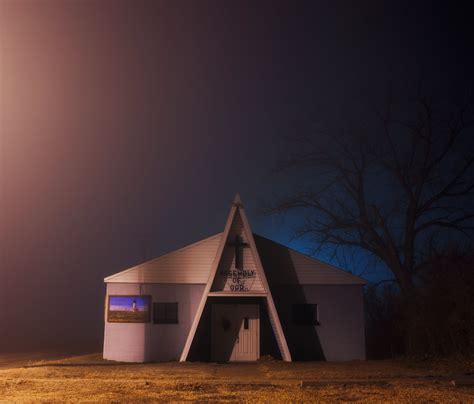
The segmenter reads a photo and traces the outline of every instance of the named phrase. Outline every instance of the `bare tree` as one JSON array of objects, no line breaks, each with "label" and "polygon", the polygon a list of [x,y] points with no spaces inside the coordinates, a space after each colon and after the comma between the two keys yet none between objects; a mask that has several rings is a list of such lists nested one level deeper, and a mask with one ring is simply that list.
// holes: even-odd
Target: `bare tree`
[{"label": "bare tree", "polygon": [[419,95],[413,99],[397,102],[391,97],[380,107],[369,107],[372,119],[363,124],[350,124],[336,131],[318,131],[312,135],[291,136],[292,153],[279,163],[277,171],[294,174],[298,187],[286,195],[277,197],[276,202],[267,209],[267,213],[281,213],[297,209],[304,210],[305,224],[299,230],[297,235],[310,237],[318,248],[329,247],[334,251],[341,248],[354,248],[361,249],[378,258],[391,271],[404,296],[411,296],[414,290],[417,273],[434,247],[457,237],[454,233],[470,238],[474,214],[472,193],[474,189],[474,152],[472,147],[473,105],[470,99],[460,105]]}]

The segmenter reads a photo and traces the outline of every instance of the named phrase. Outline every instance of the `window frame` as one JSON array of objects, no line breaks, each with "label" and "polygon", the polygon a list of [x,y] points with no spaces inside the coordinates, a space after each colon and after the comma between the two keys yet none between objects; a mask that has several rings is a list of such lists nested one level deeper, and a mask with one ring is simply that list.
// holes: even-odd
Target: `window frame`
[{"label": "window frame", "polygon": [[[153,307],[152,320],[153,324],[179,324],[179,302],[153,302]],[[164,316],[159,318],[156,317],[156,305],[163,305],[164,312]],[[174,306],[173,311],[175,311],[176,315],[172,317],[168,315],[170,306]]]},{"label": "window frame", "polygon": [[[292,323],[299,326],[317,326],[321,325],[320,321],[320,317],[319,304],[317,303],[293,303],[291,309],[291,315]],[[310,317],[305,318],[305,314],[297,310],[299,306],[301,309],[302,306],[310,307],[314,307],[314,308],[311,314],[311,320],[307,319]]]}]

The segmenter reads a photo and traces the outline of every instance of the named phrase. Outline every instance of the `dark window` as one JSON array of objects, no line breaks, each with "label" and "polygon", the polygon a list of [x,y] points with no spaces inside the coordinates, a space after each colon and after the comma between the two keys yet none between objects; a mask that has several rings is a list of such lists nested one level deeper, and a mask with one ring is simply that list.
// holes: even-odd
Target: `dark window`
[{"label": "dark window", "polygon": [[248,317],[244,317],[244,329],[247,329],[245,330],[249,329],[249,319]]},{"label": "dark window", "polygon": [[174,324],[178,323],[178,303],[153,303],[153,322],[156,324]]},{"label": "dark window", "polygon": [[304,325],[319,325],[319,312],[317,304],[293,304],[292,309],[292,319],[295,324]]}]

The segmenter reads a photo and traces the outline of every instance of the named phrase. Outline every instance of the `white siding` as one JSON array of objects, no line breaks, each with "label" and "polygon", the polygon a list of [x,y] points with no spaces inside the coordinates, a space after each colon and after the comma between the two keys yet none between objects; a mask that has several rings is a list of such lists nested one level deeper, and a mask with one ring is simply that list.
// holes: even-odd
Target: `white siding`
[{"label": "white siding", "polygon": [[[211,290],[213,292],[221,291],[226,292],[232,292],[231,286],[234,286],[231,278],[227,278],[227,273],[235,268],[235,250],[233,246],[225,245]],[[243,266],[244,271],[253,271],[254,277],[247,279],[242,278],[241,283],[247,290],[243,292],[237,292],[242,295],[247,292],[260,293],[264,293],[265,289],[262,283],[260,275],[251,250],[249,245],[242,250]],[[244,228],[242,220],[238,211],[234,217],[226,243],[233,243],[238,235],[242,242],[248,244],[249,239]]]},{"label": "white siding", "polygon": [[255,242],[270,286],[279,284],[290,285],[345,285],[358,284],[362,285],[366,283],[363,279],[338,268],[303,254],[273,241],[254,234]]},{"label": "white siding", "polygon": [[110,283],[173,283],[196,284],[204,284],[207,282],[211,265],[216,254],[222,233],[215,235],[157,258],[111,276],[105,278],[105,282]]},{"label": "white siding", "polygon": [[[104,359],[128,362],[144,362],[147,360],[146,353],[146,332],[149,325],[145,323],[108,323],[105,314],[104,345],[103,355]],[[107,285],[107,290],[106,303],[109,295],[140,295],[140,286],[136,284],[128,284],[126,285]]]},{"label": "white siding", "polygon": [[288,249],[290,255],[294,266],[296,270],[297,279],[299,284],[305,284],[309,285],[313,284],[328,285],[357,284],[366,284],[364,280],[345,271],[300,253],[294,250]]},{"label": "white siding", "polygon": [[[106,283],[151,283],[206,284],[208,279],[212,263],[215,256],[223,233],[220,233],[152,260],[105,278]],[[260,257],[267,277],[272,283],[279,284],[328,285],[365,284],[363,279],[333,266],[303,254],[260,236],[254,235],[257,248]],[[234,258],[232,247],[225,247],[220,267],[232,267]],[[248,242],[239,217],[232,229],[228,238],[232,241],[236,234],[240,234],[244,242]],[[250,248],[244,248],[244,265],[246,269],[257,270]],[[258,275],[252,286],[252,292],[265,291]],[[219,290],[215,284],[211,290]]]},{"label": "white siding", "polygon": [[[274,287],[272,291],[277,307],[293,357],[298,360],[302,355],[307,356],[316,346],[321,348],[323,360],[332,361],[365,360],[365,343],[363,293],[363,285],[307,285],[301,286],[291,285]],[[303,326],[294,324],[291,311],[292,305],[297,303],[318,304],[320,326]]]},{"label": "white siding", "polygon": [[109,283],[107,287],[107,295],[151,295],[152,302],[178,302],[178,324],[164,324],[142,323],[113,323],[105,322],[103,355],[105,359],[127,362],[138,362],[178,360],[181,354],[201,297],[204,289],[204,285],[160,285],[152,284],[146,285]]}]

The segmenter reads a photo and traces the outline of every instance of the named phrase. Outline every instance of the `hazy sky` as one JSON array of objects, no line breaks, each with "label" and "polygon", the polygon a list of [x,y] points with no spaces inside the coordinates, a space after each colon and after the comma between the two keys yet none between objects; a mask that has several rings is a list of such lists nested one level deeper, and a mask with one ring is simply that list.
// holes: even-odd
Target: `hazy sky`
[{"label": "hazy sky", "polygon": [[91,341],[100,345],[104,299],[103,277],[140,262],[222,230],[233,195],[240,191],[254,231],[284,243],[290,239],[292,219],[283,221],[256,215],[259,202],[292,185],[269,175],[278,155],[285,149],[281,137],[307,130],[307,120],[337,120],[341,105],[350,105],[369,92],[378,92],[391,81],[416,81],[420,76],[432,84],[454,82],[473,72],[470,12],[457,5],[448,10],[431,2],[402,2],[360,1],[356,2],[172,1],[0,1],[0,350]]}]

